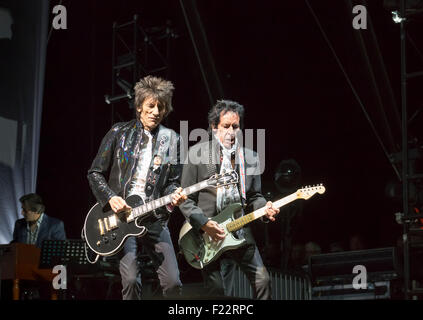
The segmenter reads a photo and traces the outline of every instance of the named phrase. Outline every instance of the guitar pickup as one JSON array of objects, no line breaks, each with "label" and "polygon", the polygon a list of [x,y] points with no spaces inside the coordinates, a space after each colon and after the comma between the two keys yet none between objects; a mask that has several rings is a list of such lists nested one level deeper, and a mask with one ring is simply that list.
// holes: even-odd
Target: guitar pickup
[{"label": "guitar pickup", "polygon": [[100,235],[104,235],[105,234],[104,227],[102,219],[98,219],[98,223],[100,231]]},{"label": "guitar pickup", "polygon": [[108,217],[107,217],[103,219],[103,221],[105,228],[107,232],[111,230],[110,229],[108,222]]}]

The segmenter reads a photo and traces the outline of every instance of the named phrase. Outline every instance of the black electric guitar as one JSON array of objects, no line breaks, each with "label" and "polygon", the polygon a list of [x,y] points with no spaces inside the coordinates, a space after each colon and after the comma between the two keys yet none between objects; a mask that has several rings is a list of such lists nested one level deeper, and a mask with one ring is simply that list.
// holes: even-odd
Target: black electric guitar
[{"label": "black electric guitar", "polygon": [[[202,269],[207,265],[218,259],[220,255],[226,251],[238,248],[246,244],[246,239],[240,239],[235,236],[234,232],[240,229],[247,224],[265,215],[266,206],[237,219],[234,218],[234,213],[240,211],[243,206],[239,203],[234,203],[227,207],[215,217],[210,219],[216,221],[225,231],[226,237],[218,242],[212,241],[211,237],[204,232],[198,232],[193,229],[191,225],[187,222],[181,228],[178,241],[180,248],[183,253],[186,260],[191,266],[197,269]],[[307,200],[317,193],[322,194],[326,191],[323,185],[303,188],[273,203],[277,209],[295,200],[300,199]]]},{"label": "black electric guitar", "polygon": [[[136,195],[132,195],[124,200],[132,209],[128,211],[117,214],[111,210],[110,205],[106,205],[104,208],[98,203],[91,208],[86,217],[82,232],[82,236],[91,250],[101,256],[108,256],[116,254],[122,247],[127,237],[132,236],[138,237],[144,235],[147,230],[142,224],[142,220],[153,214],[155,209],[166,205],[172,203],[172,195],[168,195],[152,201],[145,203],[141,196]],[[183,192],[187,195],[197,192],[208,187],[224,187],[229,185],[238,183],[238,174],[234,171],[229,171],[221,174],[215,174],[208,179],[183,189]]]}]

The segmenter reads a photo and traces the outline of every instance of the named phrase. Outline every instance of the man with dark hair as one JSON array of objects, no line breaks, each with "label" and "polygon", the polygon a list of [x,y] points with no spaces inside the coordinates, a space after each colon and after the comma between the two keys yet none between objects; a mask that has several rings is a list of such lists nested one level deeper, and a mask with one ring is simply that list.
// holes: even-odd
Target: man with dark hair
[{"label": "man with dark hair", "polygon": [[[190,148],[188,162],[184,165],[181,183],[183,187],[191,185],[205,179],[215,172],[221,173],[225,170],[235,169],[240,177],[239,184],[216,189],[208,188],[190,195],[180,208],[186,219],[196,231],[208,234],[211,239],[217,242],[225,238],[225,232],[219,224],[210,218],[218,214],[231,204],[237,202],[242,203],[245,210],[255,210],[266,206],[266,218],[274,222],[274,217],[279,211],[270,201],[266,203],[265,199],[261,194],[261,181],[258,156],[254,151],[242,147],[237,136],[242,128],[244,113],[243,106],[234,101],[220,100],[210,111],[208,115],[210,137],[209,141],[199,143]],[[233,279],[234,261],[238,264],[249,280],[253,289],[255,299],[270,299],[271,295],[269,275],[264,265],[252,235],[250,228],[248,226],[237,231],[237,237],[244,237],[247,241],[247,245],[237,249],[225,252],[222,257],[206,266],[202,271],[206,286],[212,295],[229,294],[233,285]],[[241,210],[240,215],[244,215],[244,210]],[[202,159],[197,159],[199,154]]]},{"label": "man with dark hair", "polygon": [[119,269],[122,279],[122,292],[124,300],[141,299],[141,287],[140,270],[137,255],[141,248],[151,258],[164,295],[178,292],[182,285],[180,280],[178,266],[168,227],[169,213],[173,210],[173,206],[180,205],[186,198],[180,187],[180,180],[182,168],[180,157],[181,138],[172,130],[160,125],[161,121],[173,110],[171,102],[174,88],[172,82],[153,76],[147,76],[139,81],[135,87],[135,99],[136,119],[123,123],[116,123],[103,139],[97,154],[88,173],[88,180],[93,193],[99,203],[103,206],[109,204],[112,210],[117,213],[131,209],[125,200],[129,195],[140,195],[146,202],[172,193],[172,206],[157,209],[153,216],[142,221],[148,229],[147,233],[141,238],[130,237],[126,240],[123,250],[119,253],[120,263]]},{"label": "man with dark hair", "polygon": [[14,229],[12,242],[31,244],[41,248],[43,240],[65,240],[66,236],[63,222],[61,220],[51,217],[44,213],[45,209],[42,199],[38,194],[33,193],[22,196],[19,200],[22,205],[22,212],[23,218],[16,221]]}]

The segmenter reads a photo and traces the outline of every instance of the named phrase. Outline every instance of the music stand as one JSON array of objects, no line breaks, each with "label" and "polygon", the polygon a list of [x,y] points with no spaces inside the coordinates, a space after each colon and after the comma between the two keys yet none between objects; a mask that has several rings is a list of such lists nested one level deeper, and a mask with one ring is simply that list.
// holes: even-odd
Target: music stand
[{"label": "music stand", "polygon": [[86,272],[92,270],[92,266],[88,261],[85,254],[85,243],[83,240],[75,239],[69,239],[67,240],[44,240],[42,244],[39,268],[42,269],[50,269],[57,265],[64,265],[72,268],[73,272],[77,271]]},{"label": "music stand", "polygon": [[84,240],[78,239],[68,239],[66,240],[44,240],[42,244],[39,267],[40,269],[45,268],[52,268],[57,265],[62,265],[66,266],[68,283],[70,283],[69,279],[75,280],[79,284],[81,280],[88,279],[105,279],[110,284],[107,292],[107,297],[109,296],[113,284],[120,279],[118,275],[118,261],[113,261],[116,259],[98,260],[95,264],[91,264],[87,259],[86,252],[86,245]]}]

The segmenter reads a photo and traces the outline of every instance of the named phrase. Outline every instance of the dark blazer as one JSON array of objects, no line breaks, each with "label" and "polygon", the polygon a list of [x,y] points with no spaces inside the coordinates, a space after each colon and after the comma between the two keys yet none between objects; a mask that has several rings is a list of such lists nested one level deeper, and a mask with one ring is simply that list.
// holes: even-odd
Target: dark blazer
[{"label": "dark blazer", "polygon": [[[65,240],[66,236],[63,221],[49,216],[44,213],[43,219],[41,223],[39,232],[37,240],[35,245],[40,248],[41,248],[43,240]],[[23,218],[16,221],[13,234],[13,238],[12,242],[26,243],[27,239],[27,221]]]},{"label": "dark blazer", "polygon": [[[199,143],[190,148],[189,153],[189,157],[184,165],[182,174],[181,185],[184,188],[209,178],[212,173],[210,170],[210,162],[216,165],[216,172],[220,172],[220,165],[219,146],[217,141],[213,137],[212,143],[208,142]],[[210,187],[190,195],[186,201],[179,206],[182,213],[195,230],[199,230],[210,218],[216,215],[216,200],[217,192],[215,188]],[[247,210],[255,210],[265,206],[266,200],[261,193],[261,180],[259,159],[257,153],[252,150],[244,148],[244,152],[246,176],[246,203],[243,203]],[[236,165],[237,172],[239,175],[239,165]]]}]

